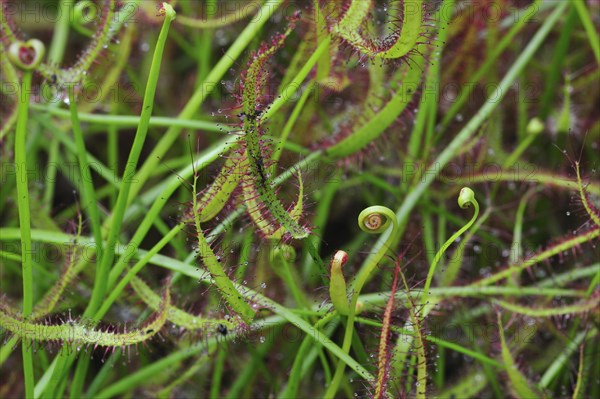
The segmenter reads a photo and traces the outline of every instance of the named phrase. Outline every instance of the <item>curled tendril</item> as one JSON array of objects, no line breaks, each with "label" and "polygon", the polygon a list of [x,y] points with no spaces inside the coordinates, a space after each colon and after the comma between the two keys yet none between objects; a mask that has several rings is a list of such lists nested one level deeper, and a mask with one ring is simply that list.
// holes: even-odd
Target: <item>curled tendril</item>
[{"label": "curled tendril", "polygon": [[447,249],[454,241],[471,227],[477,218],[479,213],[479,205],[475,197],[473,190],[468,187],[463,187],[460,192],[458,198],[458,205],[463,209],[469,208],[472,204],[474,211],[472,218],[460,229],[447,240],[436,254],[430,266],[424,288],[424,291],[421,303],[426,304],[432,279],[437,265]]},{"label": "curled tendril", "polygon": [[348,256],[346,252],[342,251],[338,251],[332,260],[331,265],[330,296],[335,309],[341,314],[350,316],[351,318],[363,307],[358,304],[358,297],[362,288],[377,265],[382,259],[389,247],[397,229],[398,225],[395,213],[390,209],[386,207],[377,205],[366,208],[358,215],[358,224],[361,230],[372,234],[385,232],[389,234],[383,245],[374,247],[372,253],[365,261],[364,265],[358,273],[352,284],[353,292],[350,305],[348,307],[347,291],[346,282],[342,272],[342,266],[348,261]]},{"label": "curled tendril", "polygon": [[[360,213],[358,219],[358,224],[361,230],[370,233],[385,233],[385,239],[377,242],[382,242],[382,244],[376,244],[371,254],[367,258],[351,285],[353,289],[351,300],[347,315],[347,321],[342,349],[345,353],[349,353],[354,329],[355,315],[361,312],[365,305],[358,300],[362,288],[373,271],[389,249],[393,241],[398,229],[398,221],[396,215],[391,209],[381,206],[371,206]],[[340,364],[337,369],[331,384],[324,396],[325,397],[333,397],[343,375],[344,367]],[[332,294],[332,285],[334,285],[334,264],[332,264],[332,280],[330,283],[330,294],[333,302],[334,300],[342,302],[346,294],[346,288],[336,291]],[[344,303],[333,303],[337,310],[342,309],[341,314],[344,310]],[[339,276],[344,280],[340,270]]]},{"label": "curled tendril", "polygon": [[371,273],[384,256],[390,245],[398,225],[397,219],[395,213],[387,207],[376,205],[365,209],[358,215],[358,226],[365,232],[374,234],[389,233],[383,245],[375,246],[371,255],[366,260],[364,265],[357,275],[354,283],[353,306],[355,306],[360,291]]},{"label": "curled tendril", "polygon": [[363,210],[358,217],[358,223],[361,230],[370,233],[381,233],[389,227],[391,221],[395,219],[395,214],[388,208],[381,206],[372,206]]},{"label": "curled tendril", "polygon": [[77,26],[81,26],[88,23],[92,21],[97,17],[98,13],[97,5],[91,1],[85,0],[77,3],[73,8],[73,16],[72,23]]},{"label": "curled tendril", "polygon": [[468,187],[463,187],[460,192],[459,194],[458,201],[457,201],[459,206],[463,209],[469,208],[472,203],[477,203],[475,199],[475,195],[473,191],[473,190]]},{"label": "curled tendril", "polygon": [[385,221],[382,216],[383,215],[374,213],[367,216],[363,222],[362,226],[365,230],[370,231],[375,231],[382,228],[382,225],[384,225]]}]

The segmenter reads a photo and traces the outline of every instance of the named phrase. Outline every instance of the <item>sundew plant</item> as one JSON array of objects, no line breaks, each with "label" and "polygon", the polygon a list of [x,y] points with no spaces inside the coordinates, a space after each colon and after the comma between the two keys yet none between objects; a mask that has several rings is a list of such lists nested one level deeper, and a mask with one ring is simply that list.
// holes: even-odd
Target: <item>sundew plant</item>
[{"label": "sundew plant", "polygon": [[400,0],[252,0],[155,1],[147,0],[0,0],[0,97],[0,397],[42,398],[148,397],[171,398],[600,398],[600,299],[599,60],[600,3],[594,0]]}]

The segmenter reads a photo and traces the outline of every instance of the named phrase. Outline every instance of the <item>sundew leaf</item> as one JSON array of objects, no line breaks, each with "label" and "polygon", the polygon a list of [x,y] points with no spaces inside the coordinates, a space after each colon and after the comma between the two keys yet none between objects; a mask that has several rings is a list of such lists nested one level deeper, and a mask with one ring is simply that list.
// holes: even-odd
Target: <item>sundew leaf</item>
[{"label": "sundew leaf", "polygon": [[577,184],[580,197],[586,211],[595,224],[600,227],[600,212],[589,198],[589,196],[585,188],[581,177],[580,168],[579,162],[575,162],[575,166],[577,178]]},{"label": "sundew leaf", "polygon": [[420,65],[411,67],[405,66],[406,69],[401,69],[397,74],[400,84],[392,98],[385,105],[385,106],[368,121],[361,125],[349,135],[330,147],[326,149],[325,154],[334,159],[338,159],[346,157],[359,151],[378,138],[398,117],[406,108],[413,98],[423,75],[420,67],[424,61],[420,57],[417,62]]},{"label": "sundew leaf", "polygon": [[243,113],[245,118],[243,126],[245,150],[245,156],[248,161],[248,169],[250,178],[247,182],[253,187],[245,189],[247,193],[255,190],[257,203],[253,210],[260,210],[260,227],[262,231],[268,224],[278,225],[284,228],[286,233],[297,240],[308,236],[309,231],[298,223],[287,211],[278,198],[272,185],[272,179],[267,170],[267,164],[262,147],[267,145],[262,138],[262,121],[260,117],[263,107],[261,100],[267,77],[266,64],[272,55],[282,46],[284,41],[291,31],[291,25],[285,33],[277,36],[272,40],[269,47],[263,46],[253,58],[243,79],[242,104]]},{"label": "sundew leaf", "polygon": [[500,300],[494,300],[494,303],[509,311],[533,317],[549,317],[570,314],[588,312],[598,308],[597,307],[600,300],[600,295],[576,304],[560,307],[551,308],[532,308]]},{"label": "sundew leaf", "polygon": [[[191,314],[182,310],[168,303],[167,310],[167,319],[172,323],[191,331],[198,330],[209,330],[216,331],[216,327],[220,324],[224,326],[231,331],[235,329],[236,325],[231,318],[215,319],[208,318]],[[160,297],[155,293],[152,290],[143,280],[136,276],[131,279],[131,285],[142,300],[151,308],[158,311],[162,305]]]},{"label": "sundew leaf", "polygon": [[245,171],[246,166],[241,158],[234,155],[229,155],[212,184],[202,192],[202,196],[198,203],[200,219],[202,223],[206,222],[214,218],[223,208],[238,185]]},{"label": "sundew leaf", "polygon": [[201,216],[195,192],[197,180],[197,176],[195,176],[193,188],[194,188],[194,197],[192,209],[199,256],[203,263],[214,279],[215,284],[223,297],[237,314],[239,315],[246,324],[250,324],[255,316],[255,311],[247,302],[242,299],[242,296],[224,271],[220,263],[220,259],[216,256],[204,233],[201,223]]},{"label": "sundew leaf", "polygon": [[[402,17],[400,33],[396,29],[387,37],[381,40],[373,40],[363,37],[360,27],[367,18],[372,6],[371,1],[361,0],[353,0],[341,20],[332,29],[333,33],[339,36],[350,45],[368,57],[386,59],[397,59],[406,55],[414,49],[422,32],[423,16],[424,16],[422,0],[404,0],[401,14],[399,6],[393,18]],[[393,21],[393,25],[400,21]]]},{"label": "sundew leaf", "polygon": [[144,325],[135,329],[123,329],[122,333],[111,329],[100,329],[82,321],[69,319],[58,325],[31,322],[9,313],[3,304],[0,307],[0,327],[14,334],[25,341],[51,341],[60,343],[62,345],[115,347],[123,347],[143,342],[153,337],[164,325],[167,319],[167,310],[170,304],[170,291],[168,285],[163,299],[154,317]]},{"label": "sundew leaf", "polygon": [[[272,220],[273,210],[261,201],[261,197],[252,180],[250,177],[245,177],[242,183],[242,191],[247,212],[255,225],[259,230],[267,239],[278,240],[282,238],[290,230],[287,224],[278,225]],[[298,174],[299,189],[297,201],[294,206],[289,212],[283,209],[288,215],[289,219],[298,225],[303,209],[303,205],[304,189],[301,174]],[[288,220],[287,218],[279,218]],[[248,162],[245,162],[247,167]]]}]

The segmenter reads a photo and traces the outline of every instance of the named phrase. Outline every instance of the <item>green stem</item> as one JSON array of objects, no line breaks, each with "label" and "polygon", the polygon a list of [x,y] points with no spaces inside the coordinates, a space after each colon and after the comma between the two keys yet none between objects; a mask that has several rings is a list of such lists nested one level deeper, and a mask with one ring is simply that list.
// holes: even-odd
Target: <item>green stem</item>
[{"label": "green stem", "polygon": [[[553,289],[551,285],[563,285],[571,281],[587,278],[597,273],[599,264],[595,263],[589,266],[549,278],[534,286],[509,287],[495,286],[485,286],[474,284],[464,286],[431,288],[431,295],[435,297],[476,297],[494,295],[502,295],[525,296],[531,295],[581,297],[587,296],[586,290],[577,290]],[[155,255],[150,258],[149,263],[187,276],[195,280],[210,281],[207,273],[198,271],[196,267],[181,261],[162,255]],[[75,236],[65,233],[34,229],[32,233],[32,239],[37,242],[56,244],[73,241]],[[382,304],[390,295],[389,291],[362,295],[358,298],[364,305],[366,310],[371,309],[370,305]],[[0,228],[0,235],[2,242],[18,240],[20,236],[19,228]],[[91,237],[82,236],[77,238],[76,244],[84,248],[94,241]],[[564,251],[576,246],[580,239],[566,247],[560,248]],[[149,252],[139,249],[137,255],[141,258]],[[592,238],[597,237],[600,230],[594,228]],[[125,249],[121,246],[115,250],[117,254],[122,253]],[[420,292],[414,291],[412,295],[421,296]],[[397,293],[397,297],[402,297],[405,293]],[[541,254],[538,260],[546,259]]]},{"label": "green stem", "polygon": [[478,281],[468,286],[478,287],[489,285],[510,276],[534,265],[544,260],[587,242],[591,241],[600,236],[600,227],[596,227],[583,233],[552,246],[544,250],[517,264],[512,265],[498,272],[493,275]]},{"label": "green stem", "polygon": [[[437,111],[437,106],[440,94],[440,69],[443,50],[443,45],[446,41],[449,29],[450,21],[453,15],[447,12],[438,12],[435,18],[440,20],[438,34],[436,42],[440,43],[440,47],[432,56],[432,65],[427,69],[424,85],[425,90],[420,100],[419,110],[416,122],[409,139],[408,152],[412,159],[417,159],[423,140],[423,133],[427,131],[423,145],[425,146],[423,153],[428,154],[429,139],[427,140],[433,132]],[[450,10],[454,8],[454,0],[444,0],[439,9],[446,10]]]},{"label": "green stem", "polygon": [[62,62],[69,34],[69,15],[71,15],[70,11],[74,1],[72,0],[61,0],[57,11],[60,17],[59,21],[55,24],[51,44],[48,55],[48,61],[53,64],[57,65]]},{"label": "green stem", "polygon": [[592,21],[588,10],[585,4],[584,0],[574,0],[574,5],[578,13],[587,34],[588,38],[596,59],[596,63],[600,64],[600,45],[599,36],[596,30]]},{"label": "green stem", "polygon": [[[359,226],[363,231],[370,233],[383,233],[379,241],[373,247],[370,254],[365,261],[362,267],[357,274],[356,279],[350,284],[353,291],[353,302],[358,296],[362,288],[375,268],[391,247],[391,238],[397,233],[398,225],[397,219],[393,211],[388,208],[381,206],[372,206],[362,211],[358,218]],[[367,226],[367,219],[379,214],[384,216],[386,220],[383,225],[373,229]],[[379,243],[384,240],[382,244]]]},{"label": "green stem", "polygon": [[[102,255],[102,248],[100,244],[102,239],[99,210],[96,201],[96,196],[93,184],[91,170],[89,161],[87,157],[87,152],[83,135],[78,117],[77,106],[74,91],[74,85],[69,83],[68,88],[69,105],[71,114],[71,121],[75,143],[76,144],[82,184],[82,198],[83,196],[82,210],[87,212],[91,220],[92,233],[97,244],[97,253],[96,257],[101,263]],[[102,274],[99,269],[96,274],[96,278],[94,286],[100,286],[102,281],[107,279],[107,273]],[[98,290],[97,296],[103,297],[104,291]]]},{"label": "green stem", "polygon": [[[47,173],[47,182],[44,191],[42,202],[49,213],[52,211],[52,203],[53,201],[56,183],[56,178],[58,169],[53,167],[54,168],[48,168]],[[58,160],[59,154],[59,145],[60,143],[58,138],[52,137],[49,145],[48,152],[48,165],[56,165]]]},{"label": "green stem", "polygon": [[222,381],[225,361],[227,353],[224,347],[218,347],[217,351],[212,378],[209,399],[220,399],[220,394],[219,396]]},{"label": "green stem", "polygon": [[[529,200],[540,189],[530,189],[523,197],[520,202],[516,212],[513,233],[513,238],[511,246],[510,257],[510,262],[516,264],[521,260],[523,251],[522,238],[523,240],[523,223],[526,207]],[[510,285],[519,286],[519,274],[515,273],[510,279]]]},{"label": "green stem", "polygon": [[[149,126],[154,127],[170,127],[187,128],[201,131],[222,133],[222,128],[216,123],[200,120],[193,120],[184,118],[166,117],[155,116],[150,118]],[[139,125],[141,117],[136,115],[105,115],[85,113],[79,113],[79,119],[83,122],[87,122],[111,126],[115,125],[122,128],[135,126]],[[68,111],[41,104],[32,104],[30,108],[52,115],[68,118],[70,115]]]},{"label": "green stem", "polygon": [[[25,70],[23,74],[18,106],[15,139],[15,163],[19,171],[16,177],[17,201],[19,217],[19,223],[21,242],[22,275],[23,289],[23,317],[27,318],[31,313],[33,308],[33,276],[32,272],[33,256],[31,233],[30,206],[29,201],[26,146],[28,112],[31,89],[32,70]],[[26,398],[32,398],[34,394],[33,354],[31,346],[24,340],[22,344],[23,365],[25,389]]]},{"label": "green stem", "polygon": [[[577,13],[574,6],[570,8],[562,25],[560,35],[553,45],[552,58],[548,72],[545,77],[544,91],[539,99],[538,114],[541,119],[545,121],[551,113],[555,103],[556,89],[559,85],[564,75],[564,70],[569,64],[565,64],[570,47],[571,37],[577,21]],[[556,125],[560,125],[560,117]],[[568,2],[572,4],[575,2]]]},{"label": "green stem", "polygon": [[542,388],[546,388],[555,377],[560,369],[569,363],[569,359],[585,339],[590,339],[597,335],[597,330],[593,329],[592,331],[582,331],[577,334],[574,339],[568,341],[564,350],[559,354],[541,377],[539,384]]},{"label": "green stem", "polygon": [[[297,352],[289,374],[290,376],[285,387],[278,396],[279,399],[291,398],[296,397],[299,386],[304,373],[304,365],[310,361],[310,355],[308,352],[311,348],[312,339],[307,335],[302,342]],[[321,327],[334,327],[336,326],[334,318],[337,316],[335,312],[330,312],[316,322],[314,327],[317,331],[321,331]],[[317,348],[313,347],[312,348],[320,351],[320,347]],[[316,357],[316,350],[315,355],[313,358]],[[334,330],[331,328],[331,332]]]},{"label": "green stem", "polygon": [[[471,226],[470,230],[461,241],[451,257],[445,268],[442,276],[440,276],[440,286],[449,286],[453,284],[463,263],[464,257],[464,252],[467,245],[492,213],[492,208],[488,207],[481,217]],[[445,236],[444,233],[438,241],[441,242]],[[431,258],[430,264],[434,261]]]},{"label": "green stem", "polygon": [[96,313],[94,317],[97,321],[103,317],[131,280],[143,267],[147,265],[150,259],[155,255],[174,237],[182,230],[185,225],[181,223],[172,229],[150,250],[130,269],[124,277],[120,279],[118,283],[115,287],[111,287],[109,296],[103,300],[102,306],[100,308]]},{"label": "green stem", "polygon": [[[108,126],[107,133],[107,158],[108,166],[117,172],[119,165],[119,149],[118,145],[119,141],[118,134],[119,125],[112,125]],[[110,187],[110,201],[111,209],[115,209],[116,201],[118,195],[118,191],[117,187]],[[110,115],[113,116],[118,112],[119,104],[115,102],[111,104]]]},{"label": "green stem", "polygon": [[[286,286],[290,289],[292,296],[296,302],[297,308],[306,309],[310,308],[309,303],[303,292],[300,288],[297,282],[300,281],[295,271],[290,268],[290,263],[293,263],[296,257],[295,249],[287,244],[279,244],[270,250],[269,257],[271,267],[280,278],[285,282]],[[272,241],[273,245],[277,242]]]},{"label": "green stem", "polygon": [[[167,9],[164,20],[155,49],[144,95],[140,120],[124,172],[125,177],[134,176],[137,165],[148,130],[159,75],[163,52],[171,23],[175,18],[175,11],[164,2],[163,7]],[[119,237],[122,223],[130,192],[134,182],[139,183],[134,179],[124,178],[121,185],[114,210],[112,215],[110,228],[107,239],[106,256],[102,257],[97,273],[103,276],[107,276],[114,258],[114,249]],[[97,282],[100,284],[94,286],[92,297],[84,315],[88,316],[94,314],[99,307],[106,289],[108,278]]]},{"label": "green stem", "polygon": [[[372,252],[365,261],[362,267],[351,284],[353,291],[343,342],[342,349],[345,353],[349,353],[354,329],[354,323],[357,305],[361,289],[364,285],[373,271],[384,256],[391,245],[392,240],[398,228],[398,223],[395,214],[388,208],[381,206],[372,206],[362,211],[358,218],[358,222],[361,230],[371,233],[384,233],[379,241],[373,248]],[[324,395],[325,398],[333,398],[338,389],[343,377],[345,366],[345,362],[339,362],[332,381]]]},{"label": "green stem", "polygon": [[[513,169],[504,170],[500,170],[499,174],[492,176],[485,173],[481,173],[469,174],[464,176],[446,180],[442,176],[441,180],[451,182],[457,184],[471,184],[497,182],[518,182],[535,183],[545,187],[553,187],[570,190],[579,190],[579,188],[577,180],[568,178],[560,175],[542,171],[534,171],[537,167],[533,165],[527,165],[525,168],[521,167]],[[587,183],[586,188],[589,192],[596,195],[600,195],[600,185],[597,181]]]},{"label": "green stem", "polygon": [[473,194],[472,190],[466,187],[461,190],[459,197],[459,204],[462,209],[471,204],[474,206],[474,212],[471,220],[449,238],[442,246],[436,254],[433,261],[430,266],[424,287],[423,296],[421,302],[424,306],[426,304],[429,293],[430,286],[438,263],[449,246],[459,237],[473,225],[479,213],[479,205]]},{"label": "green stem", "polygon": [[[175,17],[175,12],[170,5],[163,3],[163,8],[165,12],[165,16],[155,50],[144,96],[140,121],[129,156],[124,176],[133,176],[135,172],[148,129],[150,116],[151,116],[163,52],[170,25]],[[123,179],[115,208],[113,213],[104,253],[96,272],[103,276],[107,276],[114,258],[116,246],[118,239],[130,189],[135,179]],[[45,386],[47,395],[54,395],[56,388],[62,380],[65,372],[70,368],[75,356],[66,352],[60,357],[55,359],[56,363],[55,372],[50,374]],[[95,315],[103,299],[102,293],[106,292],[107,278],[94,285],[91,299],[84,313],[84,317],[91,317],[93,322],[97,322]],[[40,385],[40,393],[44,393],[44,389]]]}]

